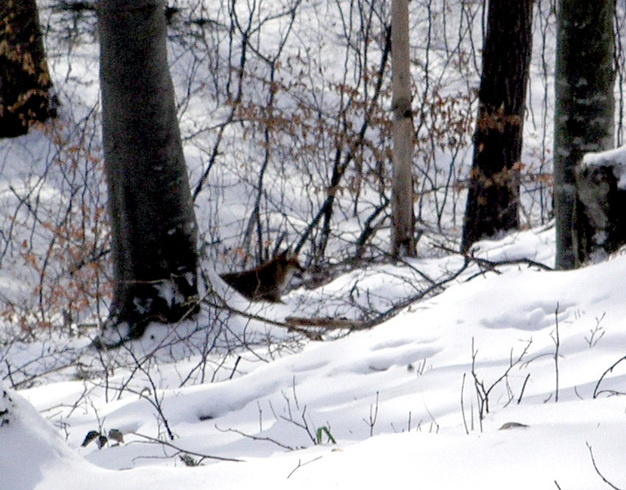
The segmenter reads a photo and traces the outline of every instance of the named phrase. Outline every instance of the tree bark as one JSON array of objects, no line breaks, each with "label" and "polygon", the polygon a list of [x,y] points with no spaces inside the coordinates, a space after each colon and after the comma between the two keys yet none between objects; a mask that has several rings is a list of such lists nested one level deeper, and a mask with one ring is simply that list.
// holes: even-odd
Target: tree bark
[{"label": "tree bark", "polygon": [[483,64],[479,95],[479,106],[474,141],[474,153],[464,223],[462,248],[467,251],[475,241],[518,227],[520,157],[521,157],[525,102],[532,48],[532,18],[533,0],[489,0],[487,32],[483,48]]},{"label": "tree bark", "polygon": [[557,245],[556,256],[556,267],[560,269],[572,269],[581,263],[575,249],[576,227],[585,225],[578,222],[576,188],[575,169],[585,153],[611,149],[614,144],[614,97],[613,92],[615,80],[614,55],[614,28],[615,0],[598,0],[591,2],[581,2],[577,0],[560,0],[558,14],[555,90],[554,153],[554,195]]},{"label": "tree bark", "polygon": [[101,0],[99,14],[99,25],[101,48],[101,74],[105,167],[109,193],[109,210],[112,229],[112,246],[115,284],[111,318],[113,325],[128,324],[130,337],[140,337],[150,321],[176,322],[195,309],[197,294],[197,228],[178,126],[173,85],[167,63],[165,5],[162,0]]},{"label": "tree bark", "polygon": [[0,137],[14,137],[26,134],[31,126],[36,122],[42,122],[55,113],[51,106],[49,91],[52,85],[47,66],[43,42],[35,0],[1,0],[0,5]]},{"label": "tree bark", "polygon": [[393,122],[392,126],[393,140],[393,178],[391,203],[392,207],[392,255],[396,257],[403,256],[413,257],[416,253],[414,231],[412,164],[412,158],[414,142],[411,100],[410,57],[409,46],[409,21],[408,0],[392,0],[392,100]]}]

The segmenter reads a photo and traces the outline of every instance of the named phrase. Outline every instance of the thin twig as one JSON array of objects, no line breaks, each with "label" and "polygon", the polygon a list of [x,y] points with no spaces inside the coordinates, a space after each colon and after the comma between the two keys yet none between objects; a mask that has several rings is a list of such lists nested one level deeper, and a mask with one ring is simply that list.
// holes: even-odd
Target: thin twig
[{"label": "thin twig", "polygon": [[292,470],[287,477],[288,480],[298,469],[299,469],[305,466],[321,459],[322,457],[323,456],[319,456],[315,458],[314,459],[307,462],[303,463],[299,459],[297,467]]},{"label": "thin twig", "polygon": [[614,368],[623,361],[626,360],[626,356],[623,356],[623,357],[619,359],[604,372],[598,381],[594,389],[593,396],[594,400],[601,392],[599,390],[600,385],[606,376],[608,374],[613,371]]},{"label": "thin twig", "polygon": [[609,481],[600,471],[596,463],[592,449],[591,445],[588,443],[586,443],[587,446],[589,451],[593,466],[596,472],[604,482],[612,488],[616,490],[621,490],[616,486]]},{"label": "thin twig", "polygon": [[527,385],[527,383],[530,377],[530,373],[528,373],[523,383],[520,394],[518,398],[517,403],[518,405],[521,404],[521,403],[525,389]]},{"label": "thin twig", "polygon": [[466,373],[463,373],[461,392],[461,400],[460,400],[462,415],[464,427],[467,435],[469,435],[469,432],[465,413],[464,402],[464,389],[466,377]]},{"label": "thin twig", "polygon": [[204,459],[209,459],[218,461],[239,462],[243,462],[243,460],[232,458],[223,457],[204,454],[189,450],[184,449],[177,446],[170,442],[162,440],[138,433],[134,432],[132,433],[137,436],[150,442],[160,444],[175,450],[179,453],[189,454],[189,455],[198,457]]},{"label": "thin twig", "polygon": [[559,398],[559,358],[560,344],[559,321],[559,304],[557,301],[555,312],[555,339],[554,337],[555,345],[555,352],[554,356],[555,368],[555,379],[556,383],[555,390],[555,402],[558,402]]},{"label": "thin twig", "polygon": [[233,428],[225,429],[221,429],[216,426],[216,429],[221,432],[231,432],[239,435],[245,438],[255,441],[265,442],[269,442],[289,451],[294,451],[296,448],[284,444],[274,439],[267,437],[263,437],[257,436],[250,434],[245,433],[237,429],[231,429]]},{"label": "thin twig", "polygon": [[477,258],[473,252],[463,252],[451,248],[441,244],[435,246],[435,247],[446,252],[463,256],[467,261],[475,263],[478,265],[483,267],[487,270],[498,272],[497,267],[516,265],[526,265],[530,267],[535,267],[547,271],[551,271],[554,269],[549,266],[540,262],[538,262],[528,258],[506,259],[498,261],[494,261],[478,257]]}]

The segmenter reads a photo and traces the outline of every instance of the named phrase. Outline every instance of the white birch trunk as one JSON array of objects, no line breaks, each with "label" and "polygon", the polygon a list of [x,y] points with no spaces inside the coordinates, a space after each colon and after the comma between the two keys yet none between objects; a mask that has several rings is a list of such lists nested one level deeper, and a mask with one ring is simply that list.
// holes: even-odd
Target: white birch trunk
[{"label": "white birch trunk", "polygon": [[392,255],[397,256],[415,256],[412,176],[413,130],[411,99],[410,59],[409,48],[409,23],[408,0],[392,0],[392,72],[393,154],[392,216]]}]

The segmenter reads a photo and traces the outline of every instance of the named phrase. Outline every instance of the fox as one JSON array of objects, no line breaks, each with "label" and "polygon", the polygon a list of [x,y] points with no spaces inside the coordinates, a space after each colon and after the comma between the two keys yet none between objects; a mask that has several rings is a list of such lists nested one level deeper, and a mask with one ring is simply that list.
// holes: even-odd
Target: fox
[{"label": "fox", "polygon": [[287,283],[296,272],[304,273],[304,269],[300,264],[296,255],[292,254],[289,249],[278,255],[268,262],[254,269],[219,275],[223,280],[245,297],[251,301],[266,301],[276,303],[280,303],[282,294]]}]

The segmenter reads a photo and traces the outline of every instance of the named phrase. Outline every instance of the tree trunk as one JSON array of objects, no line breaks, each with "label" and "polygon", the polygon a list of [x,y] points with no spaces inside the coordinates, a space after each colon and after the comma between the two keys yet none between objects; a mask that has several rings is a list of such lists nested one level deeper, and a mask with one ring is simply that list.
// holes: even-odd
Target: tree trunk
[{"label": "tree trunk", "polygon": [[42,122],[55,114],[49,103],[49,91],[51,83],[48,71],[36,4],[34,0],[1,0],[0,5],[0,138],[24,135],[35,122]]},{"label": "tree trunk", "polygon": [[467,251],[475,241],[519,227],[518,209],[519,205],[519,179],[526,91],[528,83],[532,43],[532,18],[533,0],[489,0],[487,31],[483,49],[483,64],[479,95],[479,106],[474,141],[473,165],[470,180],[464,223],[462,248]]},{"label": "tree trunk", "polygon": [[554,194],[557,244],[556,257],[556,267],[562,269],[572,269],[580,263],[575,250],[575,233],[579,224],[576,219],[576,199],[575,169],[585,153],[611,149],[614,144],[614,98],[613,93],[615,77],[614,60],[614,35],[613,26],[615,10],[614,0],[596,0],[592,2],[581,2],[577,0],[560,0],[558,15],[555,92],[554,155]]},{"label": "tree trunk", "polygon": [[411,100],[410,58],[409,45],[409,24],[408,0],[392,0],[392,71],[393,153],[392,216],[392,255],[397,257],[402,256],[412,257],[416,255],[414,233],[412,168],[413,140],[413,126]]},{"label": "tree trunk", "polygon": [[197,230],[178,126],[173,85],[167,64],[165,6],[163,0],[101,0],[99,22],[101,49],[101,76],[105,165],[108,186],[115,285],[111,316],[113,325],[128,324],[130,337],[140,337],[150,321],[176,322],[195,309],[197,296],[197,259],[196,244]]}]

